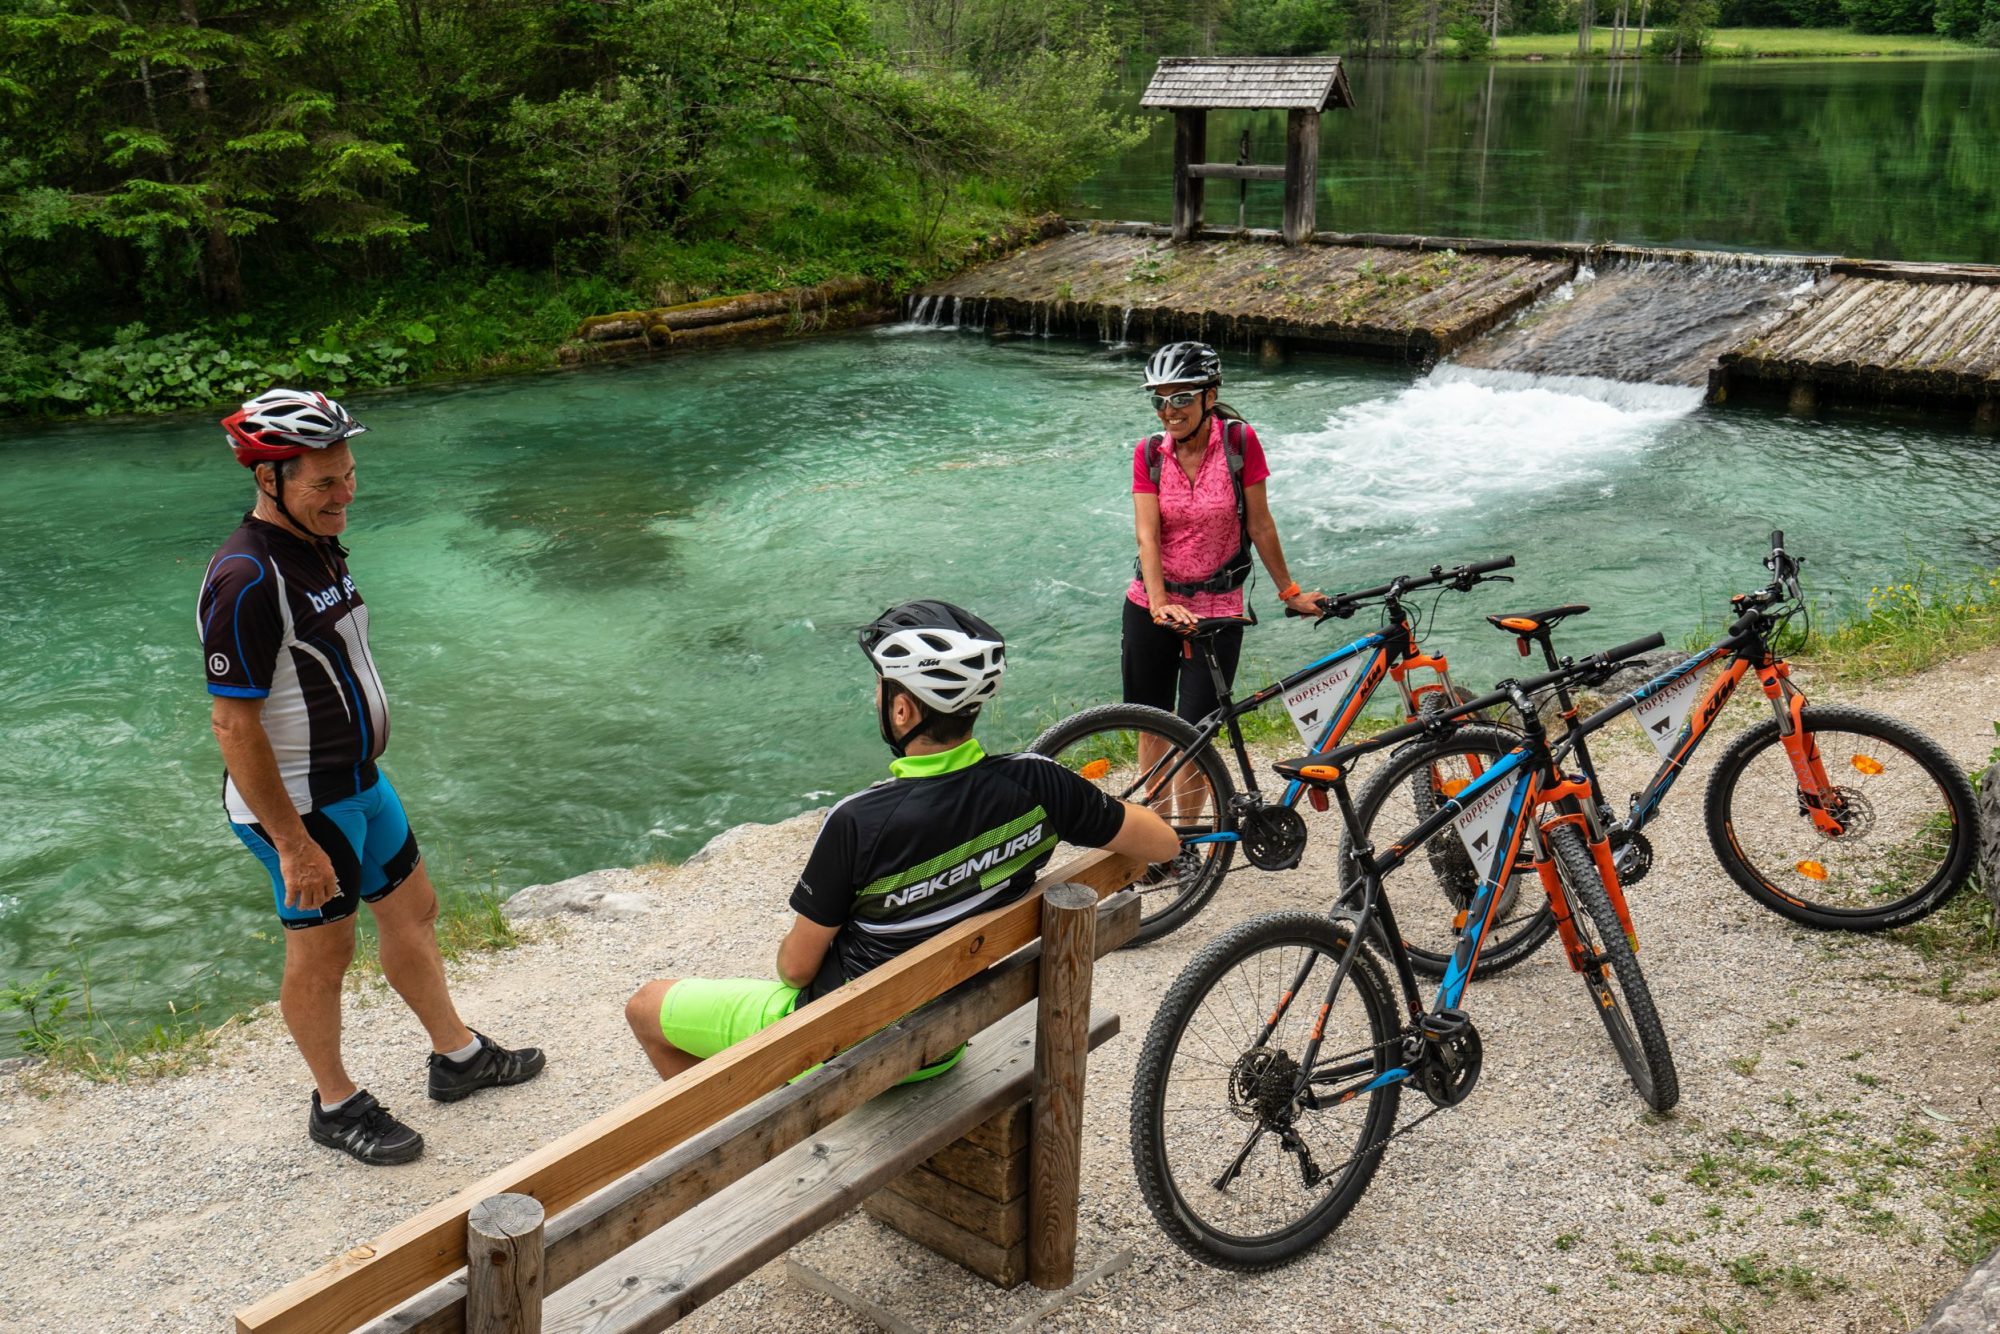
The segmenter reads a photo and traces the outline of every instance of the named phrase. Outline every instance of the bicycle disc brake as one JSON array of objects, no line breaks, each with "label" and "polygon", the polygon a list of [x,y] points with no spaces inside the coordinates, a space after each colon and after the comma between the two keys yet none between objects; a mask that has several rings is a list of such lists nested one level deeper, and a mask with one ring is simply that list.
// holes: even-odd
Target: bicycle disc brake
[{"label": "bicycle disc brake", "polygon": [[1295,810],[1284,806],[1259,805],[1239,814],[1237,828],[1244,856],[1256,868],[1268,871],[1288,870],[1297,866],[1302,858],[1308,834],[1304,821]]},{"label": "bicycle disc brake", "polygon": [[1642,881],[1653,865],[1654,852],[1649,840],[1640,832],[1622,829],[1612,829],[1608,839],[1620,885],[1628,888]]},{"label": "bicycle disc brake", "polygon": [[[1837,785],[1827,803],[1827,812],[1842,825],[1841,832],[1834,837],[1845,839],[1858,839],[1865,836],[1873,830],[1877,818],[1874,804],[1860,790]],[[1802,791],[1799,798],[1799,814],[1803,817],[1811,818],[1805,796]]]},{"label": "bicycle disc brake", "polygon": [[1481,1040],[1469,1017],[1459,1011],[1447,1010],[1426,1018],[1417,1082],[1430,1101],[1439,1109],[1456,1106],[1468,1097],[1477,1083],[1483,1056]]}]

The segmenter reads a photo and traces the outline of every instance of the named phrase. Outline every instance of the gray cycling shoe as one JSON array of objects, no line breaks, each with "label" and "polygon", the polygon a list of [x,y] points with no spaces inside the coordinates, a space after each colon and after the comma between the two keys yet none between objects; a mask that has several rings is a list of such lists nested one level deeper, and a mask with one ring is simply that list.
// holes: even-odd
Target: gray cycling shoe
[{"label": "gray cycling shoe", "polygon": [[420,1134],[395,1118],[365,1090],[360,1090],[331,1113],[323,1111],[317,1090],[313,1091],[308,1134],[315,1143],[338,1149],[368,1165],[397,1165],[415,1160],[423,1152],[424,1142]]},{"label": "gray cycling shoe", "polygon": [[436,1102],[456,1102],[483,1088],[519,1084],[536,1077],[544,1069],[545,1057],[538,1048],[510,1050],[501,1047],[485,1036],[474,1031],[481,1045],[480,1050],[464,1063],[456,1063],[435,1051],[429,1057],[428,1096]]}]

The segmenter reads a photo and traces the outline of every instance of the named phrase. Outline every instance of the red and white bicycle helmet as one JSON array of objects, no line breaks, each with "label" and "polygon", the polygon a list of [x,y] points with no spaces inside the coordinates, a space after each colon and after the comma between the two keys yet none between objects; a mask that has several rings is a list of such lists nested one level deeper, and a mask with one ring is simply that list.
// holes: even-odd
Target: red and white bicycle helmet
[{"label": "red and white bicycle helmet", "polygon": [[311,450],[329,447],[367,430],[338,403],[319,392],[279,387],[272,389],[242,404],[238,411],[222,419],[225,436],[239,463],[246,467],[294,458]]}]

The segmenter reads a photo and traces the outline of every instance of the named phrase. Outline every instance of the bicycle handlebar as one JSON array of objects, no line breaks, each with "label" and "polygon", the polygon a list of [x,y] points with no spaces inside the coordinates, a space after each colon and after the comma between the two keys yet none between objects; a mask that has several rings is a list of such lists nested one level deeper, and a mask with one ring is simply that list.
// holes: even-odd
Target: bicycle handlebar
[{"label": "bicycle handlebar", "polygon": [[[1436,564],[1423,576],[1399,576],[1384,584],[1372,588],[1342,593],[1321,599],[1318,619],[1351,617],[1358,609],[1361,602],[1400,595],[1420,588],[1448,585],[1460,591],[1467,591],[1493,572],[1514,567],[1516,558],[1510,555],[1493,560],[1471,563],[1448,569]],[[1288,608],[1286,614],[1295,617],[1307,615]]]}]

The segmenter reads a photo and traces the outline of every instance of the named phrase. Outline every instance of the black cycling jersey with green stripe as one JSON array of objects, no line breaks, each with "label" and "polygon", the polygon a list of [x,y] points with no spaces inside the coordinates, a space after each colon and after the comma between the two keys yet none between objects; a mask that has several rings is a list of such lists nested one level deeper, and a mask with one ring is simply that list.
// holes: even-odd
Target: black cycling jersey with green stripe
[{"label": "black cycling jersey with green stripe", "polygon": [[1124,819],[1121,805],[1051,759],[1029,754],[987,756],[974,739],[949,751],[895,760],[891,779],[847,798],[830,810],[791,898],[791,908],[818,924],[840,928],[819,972],[799,998],[802,1005],[905,952],[967,917],[1012,902],[1026,893],[1060,841],[1096,848],[1116,835]]}]

